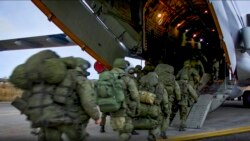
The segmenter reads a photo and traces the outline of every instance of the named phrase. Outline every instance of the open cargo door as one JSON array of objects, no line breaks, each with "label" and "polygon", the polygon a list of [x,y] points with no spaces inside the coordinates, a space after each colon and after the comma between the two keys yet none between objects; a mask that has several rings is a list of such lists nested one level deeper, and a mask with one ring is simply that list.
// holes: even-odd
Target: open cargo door
[{"label": "open cargo door", "polygon": [[[100,62],[105,65],[105,67],[110,69],[114,59],[120,57],[124,57],[129,54],[128,47],[125,43],[128,43],[132,46],[138,44],[139,41],[135,40],[131,36],[126,33],[127,30],[112,17],[105,17],[106,23],[113,25],[106,26],[94,12],[88,6],[85,1],[79,0],[60,0],[56,1],[48,0],[32,0],[33,3],[47,16],[49,20],[53,22],[66,34],[77,44],[84,50],[94,58]],[[125,39],[123,42],[120,39],[121,35],[123,40]],[[129,39],[129,42],[126,40]]]}]

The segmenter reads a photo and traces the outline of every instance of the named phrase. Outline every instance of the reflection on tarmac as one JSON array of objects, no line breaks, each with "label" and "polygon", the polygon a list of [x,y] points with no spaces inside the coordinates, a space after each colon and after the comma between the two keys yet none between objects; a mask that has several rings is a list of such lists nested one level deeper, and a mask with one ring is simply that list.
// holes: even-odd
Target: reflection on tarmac
[{"label": "reflection on tarmac", "polygon": [[[238,129],[243,126],[249,126],[250,130],[250,109],[244,108],[241,105],[243,104],[239,101],[226,101],[221,107],[214,111],[208,114],[206,121],[201,129],[188,129],[184,132],[179,132],[177,128],[171,126],[167,132],[170,140],[176,140],[177,137],[194,135],[209,132],[233,128]],[[29,122],[26,120],[24,115],[20,115],[20,112],[10,105],[10,103],[2,102],[0,105],[0,141],[37,141],[36,136],[30,134],[31,130]],[[117,133],[112,131],[110,126],[109,119],[107,119],[106,133],[100,133],[99,131],[100,127],[97,125],[95,125],[93,120],[90,120],[87,130],[91,135],[86,141],[113,141],[118,140]],[[223,138],[219,137],[211,139],[202,139],[205,140],[238,140],[250,140],[249,133],[242,133],[238,135],[224,136]],[[133,135],[130,141],[137,141],[146,140],[147,135],[147,131],[143,130],[139,131],[140,135]]]}]

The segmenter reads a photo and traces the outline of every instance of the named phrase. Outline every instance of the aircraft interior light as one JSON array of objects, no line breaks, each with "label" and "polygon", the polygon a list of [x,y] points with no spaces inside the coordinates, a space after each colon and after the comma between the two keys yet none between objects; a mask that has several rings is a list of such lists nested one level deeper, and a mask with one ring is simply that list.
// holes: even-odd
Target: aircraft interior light
[{"label": "aircraft interior light", "polygon": [[160,13],[156,15],[158,16],[156,17],[161,18],[162,16],[162,14]]}]

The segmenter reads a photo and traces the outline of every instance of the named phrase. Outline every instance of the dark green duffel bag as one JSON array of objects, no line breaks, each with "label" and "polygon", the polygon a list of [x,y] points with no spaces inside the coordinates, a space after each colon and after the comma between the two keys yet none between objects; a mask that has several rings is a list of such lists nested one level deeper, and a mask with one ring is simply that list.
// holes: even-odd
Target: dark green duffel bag
[{"label": "dark green duffel bag", "polygon": [[148,130],[155,129],[158,125],[159,124],[157,120],[152,119],[148,118],[141,118],[137,119],[133,119],[133,123],[135,131],[136,130]]}]

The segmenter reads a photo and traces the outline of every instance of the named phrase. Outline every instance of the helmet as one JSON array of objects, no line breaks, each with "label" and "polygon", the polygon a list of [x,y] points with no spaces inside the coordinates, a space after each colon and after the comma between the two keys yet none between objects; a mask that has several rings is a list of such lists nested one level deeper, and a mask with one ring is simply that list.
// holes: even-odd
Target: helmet
[{"label": "helmet", "polygon": [[128,69],[128,73],[130,74],[134,74],[135,72],[135,68],[132,67]]},{"label": "helmet", "polygon": [[185,75],[182,75],[180,79],[183,80],[188,80],[189,79],[187,74],[183,74]]},{"label": "helmet", "polygon": [[142,70],[142,66],[140,65],[136,65],[135,68],[137,70]]},{"label": "helmet", "polygon": [[184,63],[184,67],[191,67],[190,61],[188,60],[187,59]]},{"label": "helmet", "polygon": [[91,64],[86,60],[82,58],[78,57],[75,58],[76,61],[76,65],[84,70],[85,70],[91,67]]},{"label": "helmet", "polygon": [[124,70],[129,66],[129,62],[122,58],[118,58],[114,60],[113,67],[119,68]]}]

